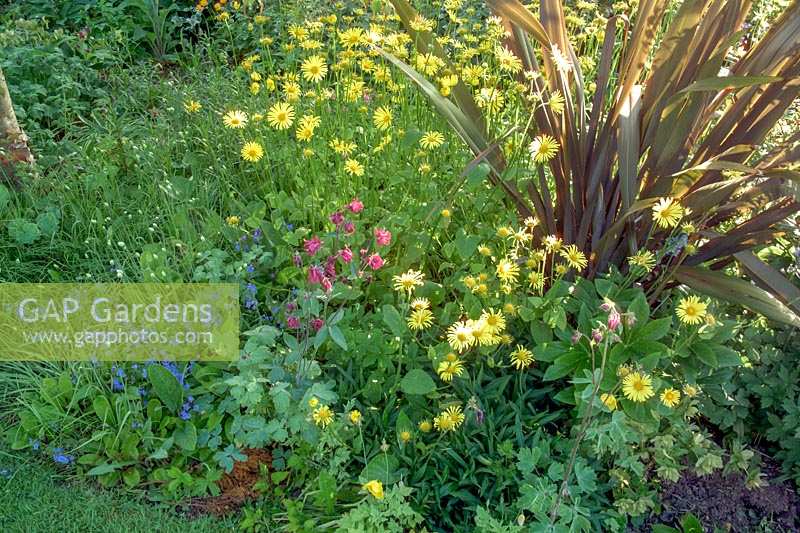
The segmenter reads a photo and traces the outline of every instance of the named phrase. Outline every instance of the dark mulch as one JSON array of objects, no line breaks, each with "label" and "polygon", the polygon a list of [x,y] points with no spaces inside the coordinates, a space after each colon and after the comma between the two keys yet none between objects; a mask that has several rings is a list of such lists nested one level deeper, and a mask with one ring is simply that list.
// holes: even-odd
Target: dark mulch
[{"label": "dark mulch", "polygon": [[259,494],[253,486],[261,479],[261,465],[265,465],[270,469],[272,460],[270,452],[263,449],[246,449],[243,453],[247,456],[247,460],[235,463],[232,471],[224,475],[218,484],[222,492],[217,496],[196,498],[189,502],[186,514],[191,517],[206,515],[223,516],[237,511],[245,504],[258,498]]},{"label": "dark mulch", "polygon": [[661,495],[662,513],[650,517],[644,526],[632,531],[649,532],[653,525],[661,523],[677,527],[681,517],[689,512],[699,518],[708,532],[713,533],[715,528],[736,533],[749,533],[762,531],[778,533],[800,531],[800,497],[791,481],[777,481],[781,473],[778,465],[768,459],[761,462],[764,484],[760,489],[747,489],[745,476],[738,474],[723,475],[720,471],[704,477],[687,472],[675,483],[665,483]]}]

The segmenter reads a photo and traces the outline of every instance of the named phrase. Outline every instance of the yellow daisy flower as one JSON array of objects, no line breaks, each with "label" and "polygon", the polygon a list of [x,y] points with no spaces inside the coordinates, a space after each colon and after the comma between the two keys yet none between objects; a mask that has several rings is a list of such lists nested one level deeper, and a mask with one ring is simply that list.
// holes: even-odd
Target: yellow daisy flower
[{"label": "yellow daisy flower", "polygon": [[381,481],[377,480],[372,480],[362,485],[362,489],[366,491],[376,499],[380,500],[384,498],[384,491],[383,486]]},{"label": "yellow daisy flower", "polygon": [[416,331],[429,328],[433,323],[433,313],[427,309],[419,309],[412,312],[407,322],[408,327],[412,330]]},{"label": "yellow daisy flower", "polygon": [[507,258],[504,258],[499,261],[496,267],[496,273],[499,279],[507,283],[515,283],[519,274],[519,266],[513,261]]},{"label": "yellow daisy flower", "polygon": [[703,322],[707,314],[707,303],[703,302],[696,296],[689,296],[689,297],[682,299],[676,309],[676,314],[682,323],[693,325]]},{"label": "yellow daisy flower", "polygon": [[362,176],[364,173],[364,168],[362,164],[358,161],[354,159],[347,159],[344,165],[344,169],[347,174],[353,176]]},{"label": "yellow daisy flower", "polygon": [[290,81],[284,84],[284,94],[287,101],[292,102],[299,100],[302,90],[300,86],[296,81]]},{"label": "yellow daisy flower", "polygon": [[437,370],[438,375],[443,381],[448,382],[452,381],[453,377],[462,376],[464,369],[463,363],[454,353],[450,353],[444,360],[439,363]]},{"label": "yellow daisy flower", "polygon": [[653,396],[655,393],[652,386],[652,379],[646,374],[642,374],[638,372],[632,372],[623,378],[623,392],[626,398],[635,402],[644,402]]},{"label": "yellow daisy flower", "polygon": [[314,410],[312,414],[312,418],[316,425],[325,428],[332,422],[333,418],[333,413],[330,407],[323,405]]},{"label": "yellow daisy flower", "polygon": [[313,138],[314,134],[314,128],[307,125],[302,125],[302,124],[297,127],[295,134],[296,138],[300,141],[309,142]]},{"label": "yellow daisy flower", "polygon": [[544,238],[543,243],[545,247],[548,251],[555,252],[561,249],[562,245],[562,240],[558,237],[554,235],[549,235]]},{"label": "yellow daisy flower", "polygon": [[410,307],[415,310],[424,309],[430,309],[430,301],[426,298],[416,298],[410,302]]},{"label": "yellow daisy flower", "polygon": [[376,128],[380,130],[386,130],[390,128],[392,124],[393,118],[391,111],[387,108],[382,106],[376,109],[373,115],[373,122]]},{"label": "yellow daisy flower", "polygon": [[425,149],[435,149],[443,145],[445,138],[443,134],[437,131],[429,131],[422,136],[419,141],[420,146]]},{"label": "yellow daisy flower", "polygon": [[687,396],[691,398],[696,396],[699,392],[699,388],[693,385],[687,384],[686,383],[683,387],[683,393]]},{"label": "yellow daisy flower", "polygon": [[655,267],[656,261],[654,254],[648,250],[640,250],[635,255],[628,258],[629,265],[643,269],[647,274]]},{"label": "yellow daisy flower", "polygon": [[498,67],[501,72],[506,72],[512,74],[519,72],[522,68],[522,62],[512,51],[505,47],[498,47],[495,52],[495,56],[498,62]]},{"label": "yellow daisy flower", "polygon": [[463,352],[473,345],[475,341],[471,327],[464,321],[460,321],[451,325],[447,334],[449,343],[452,348],[460,353]]},{"label": "yellow daisy flower", "polygon": [[486,327],[490,334],[496,334],[505,330],[506,325],[506,321],[502,311],[499,310],[489,309],[489,311],[484,311],[479,319],[485,323]]},{"label": "yellow daisy flower", "polygon": [[551,94],[548,103],[548,105],[553,113],[557,115],[561,115],[564,111],[565,107],[565,101],[564,97],[561,92],[557,90]]},{"label": "yellow daisy flower", "polygon": [[662,228],[671,228],[677,226],[684,213],[683,209],[679,203],[671,198],[661,198],[657,204],[652,209],[653,218],[657,225]]},{"label": "yellow daisy flower", "polygon": [[600,396],[600,399],[605,406],[611,411],[617,410],[618,403],[616,397],[611,394],[605,393]]},{"label": "yellow daisy flower", "polygon": [[294,108],[291,104],[284,102],[273,104],[273,106],[268,111],[267,118],[269,125],[275,129],[282,130],[289,128],[292,124],[294,120],[295,114]]},{"label": "yellow daisy flower", "polygon": [[324,58],[318,55],[312,55],[304,61],[301,66],[301,69],[304,79],[316,83],[320,82],[324,78],[328,71],[328,68]]},{"label": "yellow daisy flower", "polygon": [[551,159],[556,155],[560,146],[558,142],[552,136],[545,134],[535,137],[529,146],[529,150],[535,162],[540,164],[548,162]]},{"label": "yellow daisy flower", "polygon": [[410,295],[414,291],[416,287],[423,286],[424,282],[424,273],[411,269],[402,274],[393,276],[394,290],[401,292],[405,292]]},{"label": "yellow daisy flower", "polygon": [[663,390],[660,396],[661,402],[666,406],[672,408],[679,404],[680,400],[680,392],[673,388],[670,387]]},{"label": "yellow daisy flower", "polygon": [[357,46],[362,42],[363,36],[363,30],[360,28],[350,28],[342,32],[339,33],[339,37],[340,41],[345,47],[350,48]]},{"label": "yellow daisy flower", "polygon": [[260,143],[254,142],[247,142],[242,146],[241,151],[241,156],[245,161],[252,162],[257,162],[262,158],[264,153],[263,148]]},{"label": "yellow daisy flower", "polygon": [[237,110],[231,110],[223,116],[223,122],[226,127],[233,129],[237,129],[244,128],[247,122],[247,115],[243,111]]},{"label": "yellow daisy flower", "polygon": [[510,356],[512,365],[518,370],[522,370],[531,365],[534,361],[533,353],[529,350],[521,345],[517,345],[516,350],[513,351]]},{"label": "yellow daisy flower", "polygon": [[536,290],[541,290],[544,286],[546,278],[541,272],[536,271],[532,271],[528,274],[527,279],[528,283],[531,289]]},{"label": "yellow daisy flower", "polygon": [[460,406],[452,406],[441,412],[438,416],[434,418],[434,427],[441,432],[455,431],[457,429],[463,424],[465,417]]},{"label": "yellow daisy flower", "polygon": [[584,269],[588,265],[588,261],[585,255],[580,251],[576,245],[572,244],[563,249],[559,253],[565,260],[570,267],[580,271]]},{"label": "yellow daisy flower", "polygon": [[187,113],[195,113],[199,111],[202,107],[199,101],[193,100],[188,100],[184,102],[184,108]]}]

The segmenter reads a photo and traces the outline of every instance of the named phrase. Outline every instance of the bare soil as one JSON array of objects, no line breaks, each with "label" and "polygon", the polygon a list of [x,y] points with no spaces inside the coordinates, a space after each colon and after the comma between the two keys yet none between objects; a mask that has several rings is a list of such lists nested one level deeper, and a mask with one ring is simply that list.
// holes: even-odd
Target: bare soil
[{"label": "bare soil", "polygon": [[761,464],[764,475],[764,486],[752,490],[747,488],[745,476],[738,474],[723,475],[720,471],[704,477],[687,472],[675,483],[666,483],[661,494],[662,513],[650,517],[643,527],[632,530],[638,532],[649,532],[653,525],[661,523],[677,527],[681,517],[690,512],[700,519],[707,532],[713,533],[715,527],[723,531],[738,533],[768,532],[773,533],[800,532],[800,498],[792,481],[779,481],[780,467],[771,460],[765,459]]},{"label": "bare soil", "polygon": [[248,457],[245,461],[236,462],[233,469],[230,473],[226,473],[218,483],[221,493],[217,496],[198,498],[191,500],[188,505],[187,514],[193,517],[204,515],[223,516],[237,511],[245,504],[258,498],[260,494],[253,486],[261,479],[261,465],[265,465],[270,469],[272,458],[270,452],[264,449],[247,449],[242,452]]}]

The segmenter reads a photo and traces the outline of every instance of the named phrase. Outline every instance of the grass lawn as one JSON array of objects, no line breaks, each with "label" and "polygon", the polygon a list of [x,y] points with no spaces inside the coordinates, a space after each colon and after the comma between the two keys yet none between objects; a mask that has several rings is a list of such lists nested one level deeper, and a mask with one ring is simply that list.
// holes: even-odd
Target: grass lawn
[{"label": "grass lawn", "polygon": [[67,532],[93,533],[98,532],[190,532],[197,533],[236,531],[233,521],[208,518],[191,520],[180,517],[168,506],[153,504],[120,491],[95,488],[84,483],[73,482],[57,475],[52,467],[34,462],[25,462],[13,456],[0,452],[0,530],[6,533]]}]

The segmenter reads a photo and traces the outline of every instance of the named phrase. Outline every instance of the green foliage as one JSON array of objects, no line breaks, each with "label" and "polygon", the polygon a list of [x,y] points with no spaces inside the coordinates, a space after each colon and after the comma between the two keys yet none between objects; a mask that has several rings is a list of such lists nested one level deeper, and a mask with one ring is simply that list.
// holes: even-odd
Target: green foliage
[{"label": "green foliage", "polygon": [[674,528],[669,526],[658,524],[653,527],[653,533],[703,533],[704,529],[700,521],[695,516],[690,513],[688,513],[681,518],[680,525],[680,529]]},{"label": "green foliage", "polygon": [[423,517],[407,502],[413,490],[399,483],[397,486],[387,491],[384,498],[380,500],[364,500],[346,514],[337,522],[335,531],[341,532],[362,531],[366,533],[379,533],[383,531],[395,533],[402,533],[414,528],[423,522]]},{"label": "green foliage", "polygon": [[[757,101],[764,90],[784,99],[795,85],[777,83],[783,67],[754,45],[731,76],[716,77],[722,56],[707,57],[709,74],[663,79],[664,95],[639,94],[637,83],[668,71],[658,53],[649,72],[619,62],[648,48],[640,34],[670,36],[652,25],[686,16],[630,17],[628,53],[601,52],[605,20],[596,6],[570,6],[566,17],[552,10],[540,27],[513,2],[491,3],[506,20],[534,37],[506,36],[487,11],[456,2],[424,6],[428,19],[417,19],[404,2],[394,2],[405,26],[437,24],[449,37],[437,42],[428,30],[412,30],[410,42],[384,4],[331,6],[284,1],[263,15],[252,2],[206,7],[142,0],[135,2],[37,2],[15,8],[2,20],[4,69],[40,162],[21,191],[0,186],[0,276],[13,281],[155,281],[240,284],[242,309],[241,358],[230,364],[0,364],[0,413],[9,445],[83,479],[173,503],[219,494],[220,480],[255,448],[270,450],[253,489],[266,495],[245,508],[239,528],[250,531],[625,531],[659,510],[659,489],[685,472],[743,471],[753,488],[762,476],[746,443],[749,427],[766,435],[789,471],[797,469],[797,398],[792,338],[768,341],[751,316],[698,298],[692,317],[684,310],[693,295],[674,280],[722,294],[736,290],[743,303],[771,317],[790,316],[765,293],[746,282],[694,267],[734,254],[748,276],[775,292],[792,293],[760,259],[742,252],[774,236],[776,216],[793,211],[781,179],[797,177],[784,163],[793,157],[792,138],[764,140],[746,117],[729,126],[739,137],[753,135],[760,149],[694,145],[723,130],[703,118],[731,121],[730,107]],[[422,51],[453,58],[428,81],[394,58],[478,155],[472,163],[452,134],[424,146],[447,126],[367,42],[382,32],[384,49],[423,69]],[[695,210],[667,229],[652,223],[654,199],[670,195]],[[554,70],[552,56],[562,22],[574,36],[577,70]],[[525,146],[543,132],[557,138],[561,148],[548,163],[530,164]],[[295,105],[296,121],[288,131],[274,129],[262,115],[284,99]],[[329,62],[325,81],[307,81],[300,64],[313,53]],[[312,139],[301,140],[294,127],[304,114],[321,117]],[[518,52],[525,68],[514,75],[503,66],[501,45]],[[249,115],[245,129],[227,128],[220,117],[235,108]],[[245,162],[239,151],[250,140],[263,145],[263,159]],[[393,112],[392,127],[381,131],[372,120],[378,106]],[[616,17],[607,35],[623,39],[622,17]],[[364,29],[357,45],[343,40],[350,27]],[[780,268],[789,272],[793,263],[788,239]],[[346,172],[347,158],[363,164],[364,175]],[[747,61],[768,62],[756,80]],[[733,30],[712,23],[715,42]],[[523,217],[502,208],[509,195]],[[526,78],[535,58],[544,74]],[[296,100],[286,90],[296,80],[302,90]],[[684,196],[663,183],[697,189]],[[781,197],[764,205],[759,190]],[[716,428],[734,431],[717,444]],[[503,91],[504,105],[492,100],[492,89]],[[640,4],[659,13],[666,2]],[[767,213],[750,219],[742,206]],[[738,3],[717,6],[732,16]],[[565,110],[558,111],[557,93],[566,97]],[[92,38],[73,34],[86,25]],[[18,15],[45,21],[13,21]],[[561,4],[544,0],[544,11]]]},{"label": "green foliage", "polygon": [[[740,351],[746,363],[729,378],[706,388],[707,397],[703,402],[702,409],[705,415],[722,430],[732,431],[739,440],[754,438],[765,438],[767,444],[775,450],[775,457],[783,462],[784,470],[796,480],[800,480],[800,460],[798,434],[800,426],[800,371],[798,367],[798,354],[800,350],[796,330],[786,328],[769,328],[765,323],[757,322],[741,327],[736,339],[736,349]],[[760,482],[756,477],[750,480],[755,485]]]},{"label": "green foliage", "polygon": [[64,156],[75,147],[67,143],[58,143],[54,140],[63,138],[81,117],[87,117],[92,108],[108,97],[107,87],[98,70],[110,62],[108,51],[95,53],[78,35],[60,30],[50,31],[43,22],[32,20],[19,20],[2,29],[0,43],[0,65],[8,84],[8,88],[20,124],[32,140],[33,145],[43,152],[43,159],[37,155],[42,165],[47,166],[56,163],[59,156]]},{"label": "green foliage", "polygon": [[[12,449],[48,455],[57,463],[77,466],[77,471],[107,486],[121,485],[133,489],[144,483],[161,488],[161,499],[177,499],[190,495],[218,494],[221,473],[215,466],[218,451],[222,452],[223,439],[228,439],[221,426],[222,416],[211,408],[215,398],[211,391],[221,376],[218,368],[188,364],[180,367],[174,363],[116,366],[108,367],[77,363],[62,366],[45,367],[32,374],[25,387],[9,404],[17,420],[5,431]],[[187,471],[194,460],[208,463],[204,472],[198,474]],[[3,369],[7,372],[13,371],[15,363],[5,363]],[[234,459],[242,457],[227,450]]]}]

